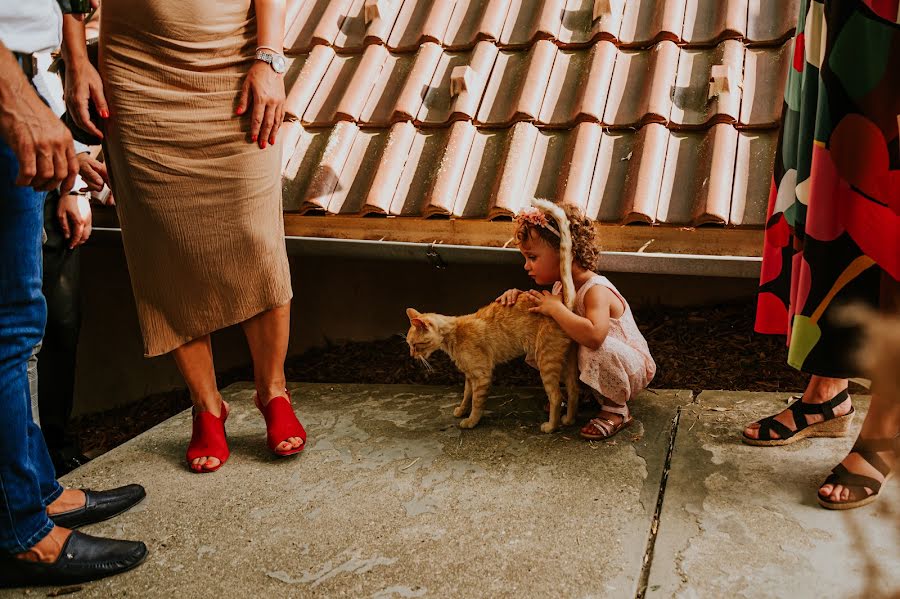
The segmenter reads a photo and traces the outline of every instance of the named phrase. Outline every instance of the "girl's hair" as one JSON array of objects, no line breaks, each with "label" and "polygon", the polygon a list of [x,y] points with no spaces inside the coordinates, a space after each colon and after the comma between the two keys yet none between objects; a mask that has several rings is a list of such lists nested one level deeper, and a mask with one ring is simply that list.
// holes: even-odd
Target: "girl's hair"
[{"label": "girl's hair", "polygon": [[[573,260],[587,270],[596,270],[600,255],[600,249],[593,221],[585,216],[578,207],[572,204],[562,204],[561,206],[565,212],[569,221],[572,240],[572,248]],[[515,230],[514,237],[519,245],[531,240],[532,231],[541,239],[556,250],[560,249],[560,237],[553,231],[529,220],[516,218],[515,223]],[[559,225],[551,215],[547,214],[547,219],[558,229]]]}]

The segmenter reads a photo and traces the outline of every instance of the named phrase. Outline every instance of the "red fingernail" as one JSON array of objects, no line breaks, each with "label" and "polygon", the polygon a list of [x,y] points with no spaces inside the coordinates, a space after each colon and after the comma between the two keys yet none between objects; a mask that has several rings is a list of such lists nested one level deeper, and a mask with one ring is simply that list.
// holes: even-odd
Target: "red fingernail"
[{"label": "red fingernail", "polygon": [[107,110],[103,110],[100,114],[101,114],[102,118],[107,119],[105,118],[109,118],[109,113]]},{"label": "red fingernail", "polygon": [[236,114],[240,115],[242,114],[244,109],[242,107],[238,107],[236,111]]},{"label": "red fingernail", "polygon": [[253,135],[252,137],[252,141],[257,141],[257,137],[258,137],[257,135]]}]

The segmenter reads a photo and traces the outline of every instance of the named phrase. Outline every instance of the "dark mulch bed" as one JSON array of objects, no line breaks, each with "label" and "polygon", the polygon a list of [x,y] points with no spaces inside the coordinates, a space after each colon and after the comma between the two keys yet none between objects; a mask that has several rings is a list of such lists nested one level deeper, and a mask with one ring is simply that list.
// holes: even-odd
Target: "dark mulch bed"
[{"label": "dark mulch bed", "polygon": [[[676,309],[655,307],[636,310],[636,318],[657,363],[658,371],[651,387],[660,388],[794,392],[804,389],[807,377],[786,365],[786,350],[784,337],[753,334],[754,301],[711,307]],[[404,339],[397,336],[379,341],[336,344],[310,350],[287,361],[286,372],[288,380],[304,382],[463,385],[463,379],[443,352],[432,356],[433,371],[427,371],[410,358]],[[85,452],[95,453],[106,451],[190,406],[187,391],[173,391],[150,396],[138,404],[80,418],[74,423]],[[500,366],[495,374],[495,384],[499,386],[539,386],[538,373],[519,360]],[[219,375],[220,388],[238,381],[252,381],[252,371],[248,365]]]}]

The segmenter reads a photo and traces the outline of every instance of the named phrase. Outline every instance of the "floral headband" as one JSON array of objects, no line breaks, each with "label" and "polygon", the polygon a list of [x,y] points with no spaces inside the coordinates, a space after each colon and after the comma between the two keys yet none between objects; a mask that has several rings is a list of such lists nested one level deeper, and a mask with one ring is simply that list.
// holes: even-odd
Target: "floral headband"
[{"label": "floral headband", "polygon": [[521,209],[515,217],[515,222],[523,222],[530,225],[547,229],[559,238],[560,234],[556,227],[553,226],[545,213],[537,207],[531,206]]}]

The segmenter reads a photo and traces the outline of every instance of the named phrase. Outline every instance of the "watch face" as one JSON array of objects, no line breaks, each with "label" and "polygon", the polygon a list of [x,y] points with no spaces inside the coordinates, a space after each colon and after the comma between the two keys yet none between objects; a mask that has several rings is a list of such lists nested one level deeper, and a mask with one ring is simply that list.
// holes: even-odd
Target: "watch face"
[{"label": "watch face", "polygon": [[284,73],[286,70],[286,61],[284,57],[280,55],[272,55],[272,66],[274,70],[278,73]]}]

